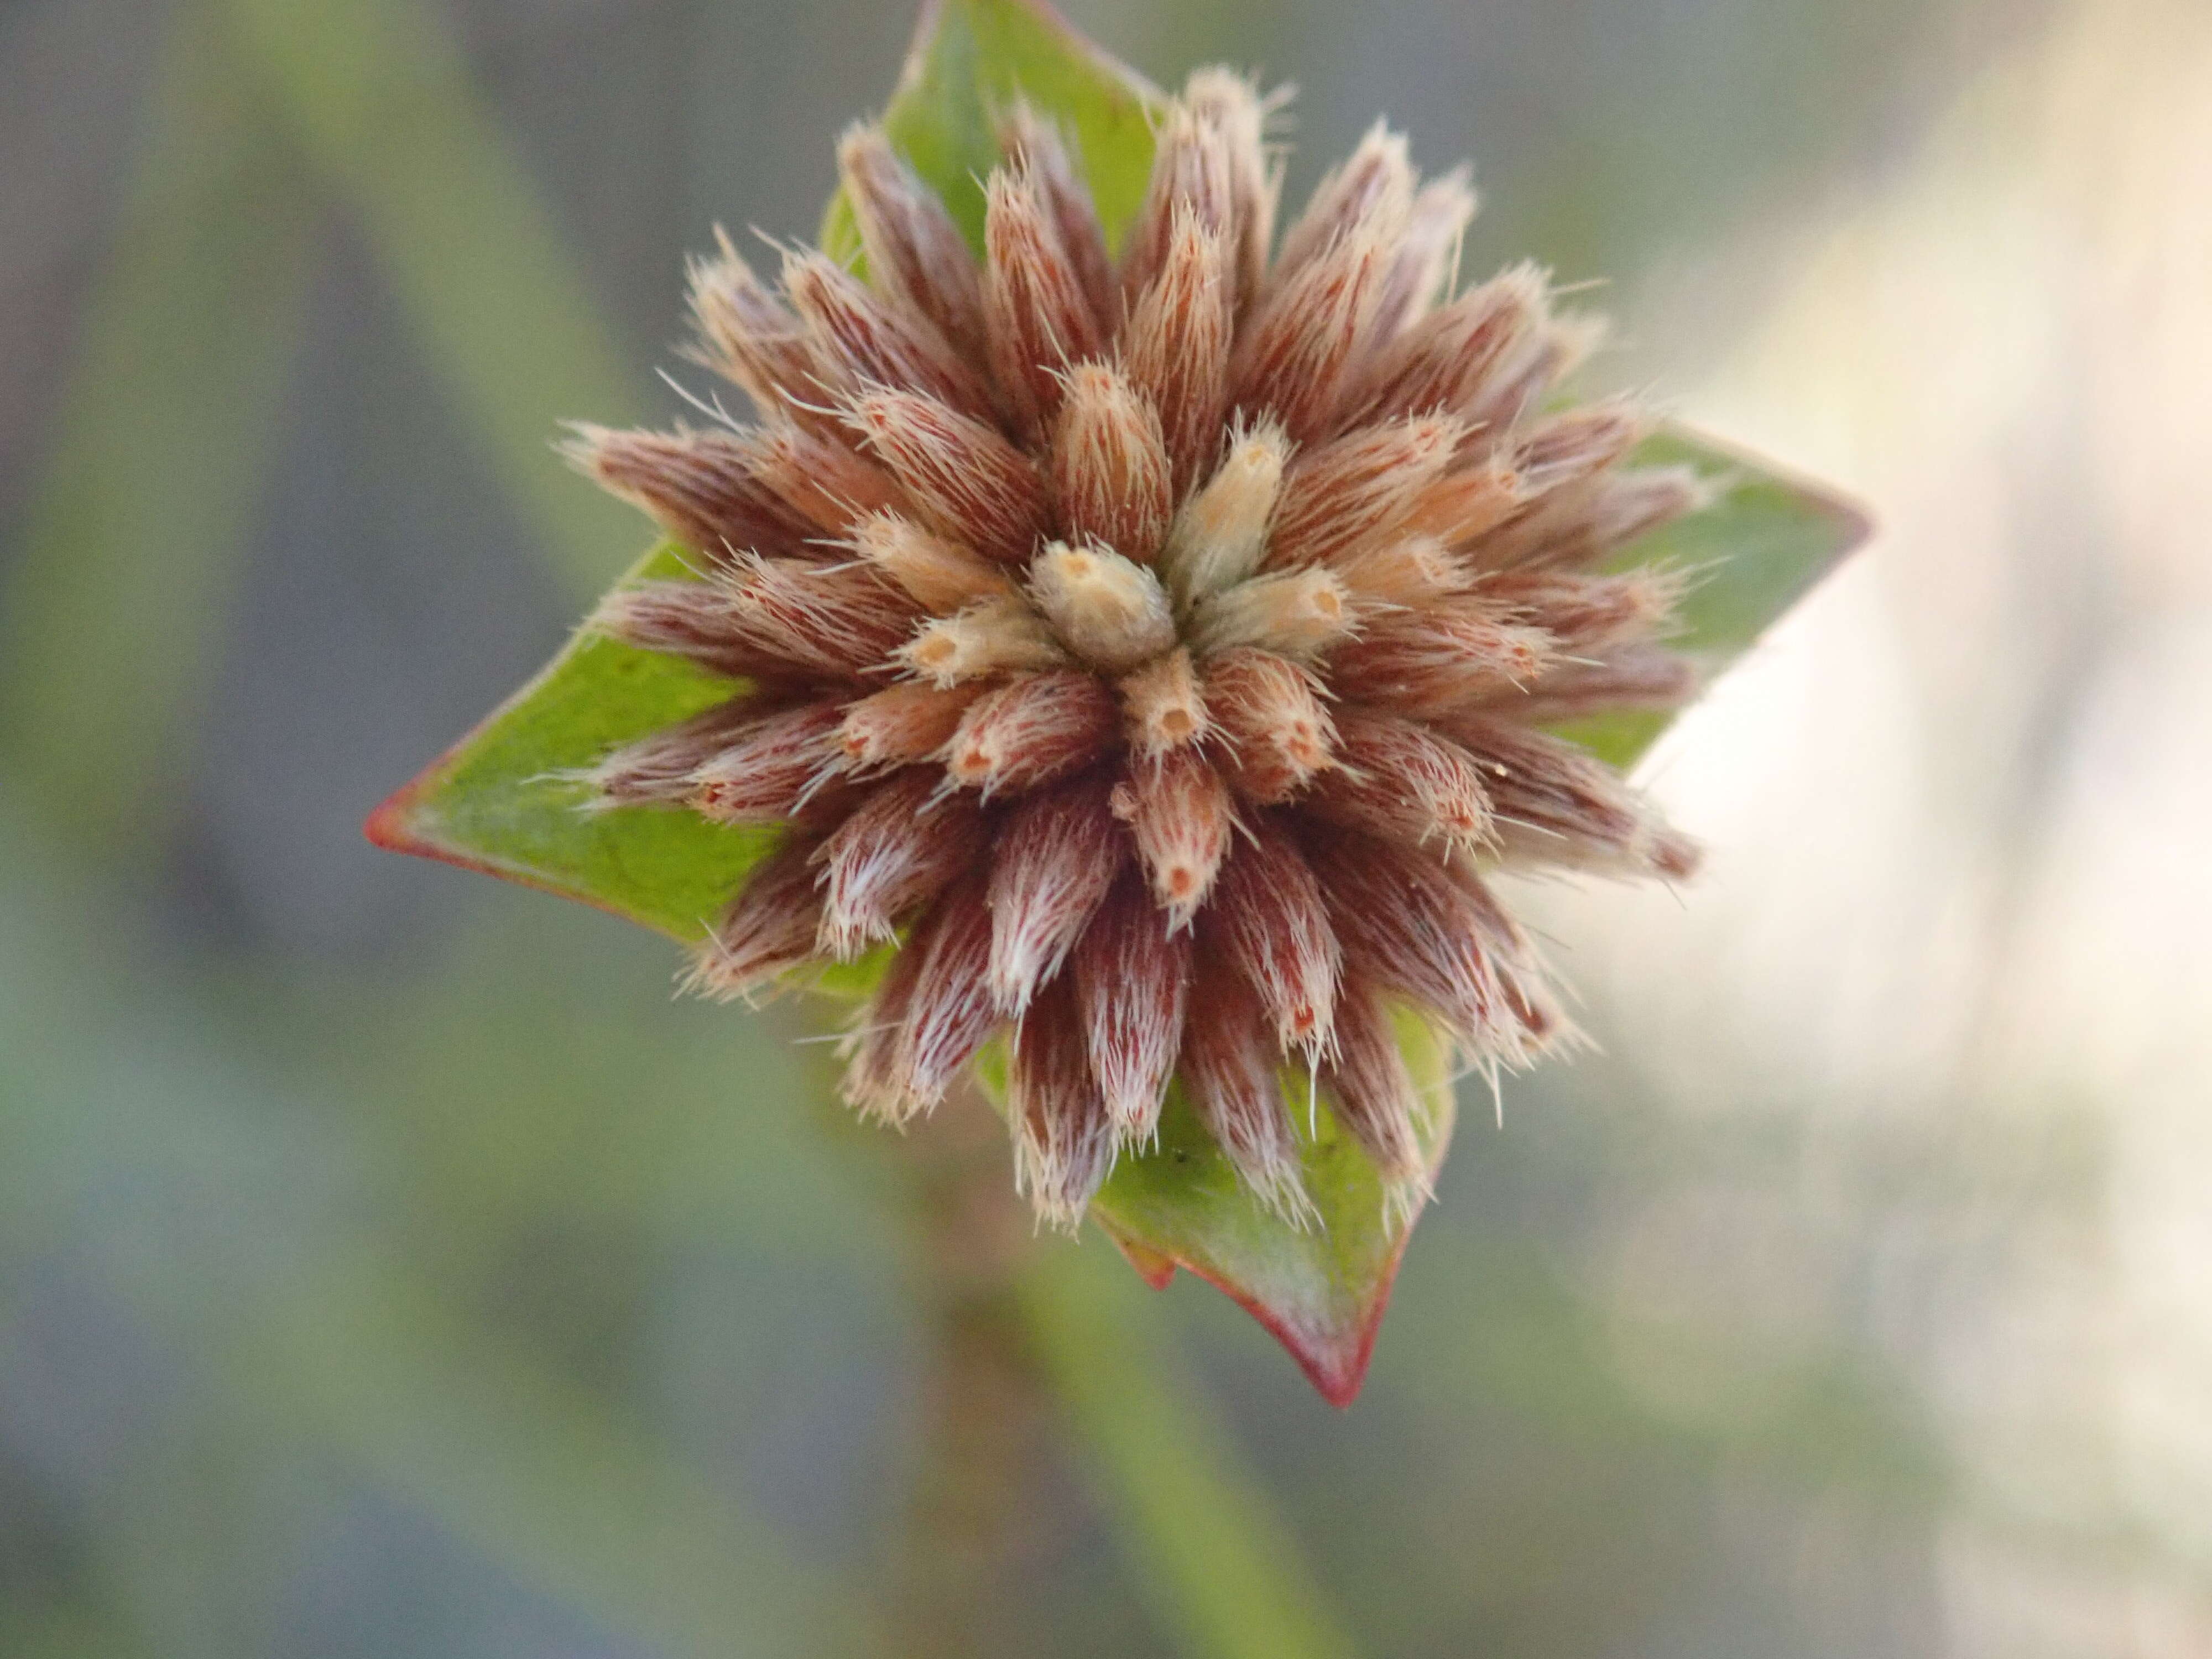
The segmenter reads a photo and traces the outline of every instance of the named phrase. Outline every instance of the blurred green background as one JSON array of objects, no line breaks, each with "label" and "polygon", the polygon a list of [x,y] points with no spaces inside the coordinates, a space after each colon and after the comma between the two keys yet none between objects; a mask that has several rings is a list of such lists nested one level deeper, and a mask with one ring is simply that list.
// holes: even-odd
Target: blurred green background
[{"label": "blurred green background", "polygon": [[[1087,1],[1074,21],[1158,81],[1219,58],[1300,83],[1292,194],[1384,112],[1432,167],[1474,155],[1488,201],[1468,252],[1476,270],[1530,253],[1603,290],[1620,335],[1594,374],[1865,496],[1883,532],[1667,741],[1647,775],[1713,860],[1682,894],[1531,890],[1603,1051],[1470,1101],[1439,1200],[1418,1231],[1364,1397],[1339,1415],[1226,1299],[1185,1279],[1152,1297],[1097,1238],[1043,1248],[1027,1305],[1054,1401],[978,1651],[1051,1655],[2204,1656],[2212,1644],[2212,18],[2199,0]],[[682,258],[719,221],[805,235],[830,185],[834,134],[890,88],[910,14],[854,0],[7,0],[0,7],[0,1656],[386,1656],[775,1655],[906,1650],[884,1589],[919,1470],[929,1343],[890,1144],[836,1121],[801,1021],[671,1001],[665,943],[551,900],[368,848],[363,813],[532,669],[644,537],[550,455],[558,418],[667,416]]]}]

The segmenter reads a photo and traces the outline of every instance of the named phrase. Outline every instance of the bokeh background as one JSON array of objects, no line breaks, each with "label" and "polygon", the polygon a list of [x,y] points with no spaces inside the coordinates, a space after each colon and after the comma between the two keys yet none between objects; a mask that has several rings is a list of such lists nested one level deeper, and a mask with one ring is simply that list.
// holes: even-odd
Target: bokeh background
[{"label": "bokeh background", "polygon": [[[2203,0],[1072,0],[1074,20],[1158,81],[1220,58],[1301,83],[1292,192],[1386,112],[1431,166],[1474,155],[1488,201],[1468,252],[1476,271],[1529,252],[1603,289],[1620,333],[1592,374],[1856,492],[1882,529],[1654,755],[1650,783],[1712,849],[1709,875],[1678,895],[1559,886],[1532,892],[1603,1051],[1473,1100],[1355,1408],[1326,1408],[1260,1330],[1203,1285],[1146,1293],[1095,1236],[1049,1258],[1065,1404],[1028,1497],[989,1650],[1097,1656],[2200,1656],[2212,1653],[2212,43]],[[911,19],[902,0],[7,0],[0,7],[0,1652],[15,1659],[787,1655],[902,1649],[880,1592],[917,1471],[927,1345],[885,1156],[833,1120],[797,1023],[671,1001],[665,943],[544,897],[372,851],[356,829],[367,809],[531,671],[643,538],[550,456],[557,418],[667,416],[682,259],[720,221],[804,235],[830,185],[833,136],[889,88]]]}]

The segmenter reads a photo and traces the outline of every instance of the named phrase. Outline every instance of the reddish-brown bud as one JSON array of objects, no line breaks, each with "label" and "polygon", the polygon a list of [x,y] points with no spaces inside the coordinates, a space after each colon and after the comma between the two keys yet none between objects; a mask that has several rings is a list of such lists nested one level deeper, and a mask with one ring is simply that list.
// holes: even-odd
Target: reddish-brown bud
[{"label": "reddish-brown bud", "polygon": [[932,324],[894,299],[875,293],[822,253],[794,251],[786,255],[783,280],[790,301],[803,322],[814,357],[820,404],[873,385],[910,388],[965,414],[987,416],[994,407],[988,386],[976,369],[962,362]]},{"label": "reddish-brown bud", "polygon": [[1514,921],[1465,855],[1455,855],[1446,868],[1468,903],[1490,956],[1507,1024],[1498,1039],[1497,1056],[1515,1066],[1528,1065],[1544,1048],[1577,1042],[1582,1036],[1553,997],[1544,967],[1527,933]]},{"label": "reddish-brown bud", "polygon": [[1008,1070],[1007,1097],[1009,1126],[1013,1138],[1016,1189],[1028,1197],[1040,1221],[1071,1233],[1078,1227],[1091,1199],[1111,1170],[1116,1147],[1115,1126],[1099,1085],[1089,1067],[1073,978],[1064,975],[1047,988],[1017,1030]]},{"label": "reddish-brown bud", "polygon": [[781,416],[822,431],[835,433],[835,420],[819,410],[820,394],[814,357],[798,318],[773,290],[762,282],[718,226],[719,256],[696,259],[690,264],[690,307],[697,337],[689,355],[744,389],[764,419]]},{"label": "reddish-brown bud", "polygon": [[849,962],[873,945],[891,939],[898,919],[933,899],[988,851],[981,808],[966,793],[943,794],[935,772],[917,768],[878,787],[815,852],[822,870],[824,907],[817,938],[823,953]]},{"label": "reddish-brown bud", "polygon": [[732,637],[806,672],[836,677],[859,677],[886,673],[890,658],[914,627],[917,616],[909,598],[871,569],[853,565],[825,566],[804,561],[749,558],[711,574],[704,586],[720,606],[723,623]]},{"label": "reddish-brown bud", "polygon": [[1121,284],[1125,303],[1133,309],[1167,262],[1179,219],[1185,219],[1227,243],[1237,234],[1229,138],[1219,123],[1180,102],[1171,106],[1158,132],[1147,193],[1126,234],[1121,258]]},{"label": "reddish-brown bud", "polygon": [[1644,646],[1622,651],[1603,662],[1569,665],[1540,678],[1525,691],[1505,692],[1468,704],[1468,713],[1484,713],[1539,725],[1582,717],[1607,708],[1664,709],[1678,707],[1693,695],[1698,683],[1697,672],[1688,660],[1657,647]]},{"label": "reddish-brown bud", "polygon": [[771,713],[742,728],[729,744],[694,770],[690,800],[698,812],[720,823],[768,824],[789,817],[810,793],[828,778],[836,769],[838,713],[832,706],[807,703]]},{"label": "reddish-brown bud", "polygon": [[1383,278],[1373,325],[1374,339],[1387,343],[1429,312],[1451,284],[1462,237],[1478,207],[1469,170],[1462,166],[1422,187],[1413,198],[1403,233]]},{"label": "reddish-brown bud", "polygon": [[979,870],[960,879],[939,902],[925,938],[916,941],[923,954],[909,1003],[908,1024],[901,1054],[908,1106],[903,1115],[933,1107],[997,1028],[1000,1018],[989,996],[988,974],[991,940],[991,916],[985,897],[988,876]]},{"label": "reddish-brown bud", "polygon": [[726,600],[708,583],[684,580],[641,582],[613,590],[601,600],[586,625],[638,649],[684,658],[714,673],[734,678],[772,678],[793,674],[793,664],[763,648],[749,632],[737,627]]},{"label": "reddish-brown bud", "polygon": [[956,354],[969,362],[981,362],[985,349],[981,284],[975,260],[937,193],[921,182],[895,151],[880,127],[857,124],[840,141],[837,155],[841,177],[854,214],[873,282],[932,324]]},{"label": "reddish-brown bud", "polygon": [[1367,133],[1352,156],[1326,174],[1297,222],[1286,232],[1271,276],[1279,289],[1355,236],[1370,239],[1381,246],[1393,246],[1402,231],[1413,199],[1414,174],[1408,158],[1406,139],[1379,122]]},{"label": "reddish-brown bud", "polygon": [[1211,719],[1227,746],[1222,769],[1240,795],[1262,804],[1280,803],[1300,793],[1329,763],[1335,744],[1335,727],[1308,672],[1278,657],[1258,650],[1237,650],[1202,664],[1200,679]]},{"label": "reddish-brown bud", "polygon": [[1050,450],[1050,477],[1059,501],[1060,532],[1070,541],[1094,540],[1139,565],[1150,564],[1160,550],[1173,506],[1171,474],[1159,416],[1119,370],[1106,364],[1085,362],[1070,369]]},{"label": "reddish-brown bud", "polygon": [[1133,764],[1111,799],[1113,811],[1127,824],[1154,896],[1174,929],[1185,928],[1208,896],[1229,851],[1236,817],[1228,789],[1219,775],[1196,748],[1185,746]]},{"label": "reddish-brown bud", "polygon": [[648,514],[671,538],[713,558],[726,559],[744,553],[798,554],[815,528],[803,514],[786,503],[760,473],[757,447],[738,433],[619,431],[579,422],[561,453],[576,469]]},{"label": "reddish-brown bud", "polygon": [[1305,442],[1334,429],[1346,386],[1371,316],[1389,246],[1381,235],[1364,228],[1337,240],[1259,303],[1236,349],[1230,374],[1232,404],[1276,416],[1292,440]]},{"label": "reddish-brown bud", "polygon": [[1611,575],[1583,575],[1550,570],[1524,568],[1493,575],[1481,584],[1484,598],[1541,622],[1562,657],[1591,659],[1624,646],[1654,638],[1668,623],[1682,592],[1686,578],[1678,568],[1644,566]]},{"label": "reddish-brown bud", "polygon": [[579,777],[593,793],[583,805],[589,811],[650,803],[675,803],[687,800],[693,790],[692,774],[777,708],[776,702],[750,696],[735,698],[635,742],[617,748]]},{"label": "reddish-brown bud", "polygon": [[811,866],[812,842],[796,836],[752,870],[738,896],[727,906],[695,952],[684,981],[686,989],[722,1001],[750,997],[781,975],[812,959],[822,905]]},{"label": "reddish-brown bud", "polygon": [[1043,479],[1033,464],[994,429],[929,397],[902,391],[876,391],[856,398],[851,407],[851,422],[902,485],[920,517],[938,533],[1002,563],[1024,563],[1047,531],[1051,515]]},{"label": "reddish-brown bud", "polygon": [[1445,597],[1418,608],[1370,615],[1360,636],[1340,647],[1331,660],[1332,684],[1345,696],[1416,715],[1425,715],[1528,685],[1555,659],[1554,641],[1547,632],[1520,622],[1528,612],[1487,592]]},{"label": "reddish-brown bud", "polygon": [[1339,710],[1337,767],[1326,789],[1316,793],[1306,805],[1319,817],[1408,845],[1480,846],[1491,836],[1491,807],[1477,764],[1464,750],[1416,723],[1356,708]]},{"label": "reddish-brown bud", "polygon": [[904,507],[904,495],[889,473],[856,453],[842,439],[825,437],[795,426],[762,433],[757,441],[757,468],[762,482],[828,538],[843,538],[867,516]]},{"label": "reddish-brown bud", "polygon": [[1228,368],[1234,332],[1235,289],[1225,240],[1186,210],[1177,214],[1159,272],[1139,297],[1121,339],[1121,361],[1131,382],[1150,399],[1158,414],[1171,468],[1171,500],[1180,501],[1219,454]]},{"label": "reddish-brown bud", "polygon": [[1607,329],[1601,319],[1576,314],[1561,314],[1547,318],[1510,373],[1501,374],[1463,411],[1474,429],[1467,447],[1470,457],[1478,457],[1517,436],[1522,422],[1555,383],[1590,356],[1602,341]]},{"label": "reddish-brown bud", "polygon": [[1454,413],[1473,420],[1473,411],[1487,407],[1499,388],[1526,371],[1535,357],[1546,324],[1547,279],[1535,266],[1516,266],[1416,321],[1381,344],[1347,405],[1347,415],[1364,422],[1432,411]]},{"label": "reddish-brown bud", "polygon": [[1503,843],[1513,856],[1533,862],[1682,878],[1694,872],[1700,858],[1695,843],[1672,830],[1610,769],[1571,743],[1489,714],[1462,714],[1443,717],[1442,728],[1474,758],[1491,799]]},{"label": "reddish-brown bud", "polygon": [[1238,1175],[1265,1204],[1294,1224],[1303,1225],[1315,1214],[1303,1182],[1297,1144],[1278,1083],[1280,1060],[1267,1012],[1218,941],[1201,933],[1195,972],[1205,994],[1193,1000],[1186,1021],[1179,1070],[1195,1110]]},{"label": "reddish-brown bud", "polygon": [[1141,1140],[1155,1133],[1163,1097],[1180,1048],[1192,974],[1191,939],[1151,900],[1142,875],[1130,869],[1123,872],[1074,951],[1070,967],[1092,1075],[1097,1079],[1117,1131],[1127,1141]]},{"label": "reddish-brown bud", "polygon": [[1277,1040],[1285,1049],[1297,1047],[1314,1055],[1328,1049],[1340,955],[1319,884],[1295,843],[1269,817],[1262,816],[1250,823],[1246,843],[1237,847],[1223,869],[1206,914],[1210,935],[1255,992],[1274,1024]]},{"label": "reddish-brown bud", "polygon": [[987,693],[968,709],[945,751],[946,772],[957,784],[979,789],[987,800],[996,794],[1022,794],[1070,774],[1113,747],[1118,738],[1118,714],[1111,691],[1093,674],[1073,670],[1030,674]]},{"label": "reddish-brown bud", "polygon": [[1649,430],[1649,417],[1632,402],[1618,398],[1562,412],[1537,424],[1516,443],[1511,459],[1524,495],[1533,497],[1591,476],[1620,459]]},{"label": "reddish-brown bud", "polygon": [[1589,568],[1621,546],[1678,517],[1711,504],[1713,489],[1686,469],[1653,469],[1626,472],[1601,471],[1559,486],[1524,506],[1474,544],[1480,562],[1493,568],[1568,570]]},{"label": "reddish-brown bud", "polygon": [[1060,244],[1100,325],[1109,336],[1119,316],[1119,301],[1113,270],[1092,198],[1056,125],[1025,101],[1018,101],[1004,123],[1000,136],[1002,151],[1034,178]]},{"label": "reddish-brown bud", "polygon": [[1341,948],[1344,974],[1362,983],[1403,994],[1430,1011],[1482,1054],[1496,1053],[1510,1022],[1489,951],[1480,912],[1435,853],[1356,833],[1316,831],[1306,837],[1305,853],[1327,897],[1329,918]]},{"label": "reddish-brown bud", "polygon": [[1233,234],[1228,240],[1229,268],[1240,306],[1252,302],[1263,286],[1273,243],[1281,178],[1266,148],[1266,130],[1269,118],[1288,90],[1262,99],[1252,80],[1222,68],[1202,68],[1193,72],[1186,84],[1182,102],[1200,119],[1218,130],[1227,167]]},{"label": "reddish-brown bud", "polygon": [[991,366],[1018,428],[1030,436],[1048,432],[1062,397],[1060,373],[1071,364],[1102,355],[1106,339],[1074,262],[1062,244],[1043,183],[1030,164],[1018,161],[994,171],[987,185],[986,259],[983,285]]},{"label": "reddish-brown bud", "polygon": [[1517,477],[1506,466],[1492,463],[1448,471],[1423,488],[1401,527],[1403,533],[1431,536],[1449,550],[1462,550],[1504,521],[1521,506],[1522,499]]},{"label": "reddish-brown bud", "polygon": [[836,740],[844,771],[855,775],[925,760],[939,753],[957,727],[960,718],[986,688],[976,682],[945,688],[903,682],[843,706]]},{"label": "reddish-brown bud", "polygon": [[893,953],[875,990],[840,1047],[848,1062],[839,1086],[842,1098],[855,1111],[894,1127],[901,1127],[924,1104],[910,1089],[905,1054],[914,1018],[914,1007],[931,940],[947,910],[942,899],[924,914],[900,948]]},{"label": "reddish-brown bud", "polygon": [[1464,428],[1449,417],[1428,416],[1395,421],[1349,434],[1299,457],[1285,475],[1266,562],[1275,569],[1331,562],[1403,527],[1425,490],[1445,472]]},{"label": "reddish-brown bud", "polygon": [[1041,984],[1055,975],[1103,902],[1127,854],[1128,844],[1109,805],[1112,781],[1093,776],[1032,795],[1014,809],[994,851],[988,896],[994,925],[989,971],[993,999],[1003,1012],[1017,1014],[1025,1008]]}]

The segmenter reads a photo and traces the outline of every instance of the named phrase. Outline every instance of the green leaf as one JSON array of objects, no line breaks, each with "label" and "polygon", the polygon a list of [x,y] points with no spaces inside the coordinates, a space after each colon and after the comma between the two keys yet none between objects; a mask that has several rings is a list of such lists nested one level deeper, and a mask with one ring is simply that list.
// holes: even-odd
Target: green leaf
[{"label": "green leaf", "polygon": [[[720,828],[680,812],[640,809],[586,815],[562,773],[591,766],[611,746],[686,717],[731,689],[685,665],[586,635],[370,821],[373,839],[580,897],[683,939],[696,939],[773,835]],[[1295,1229],[1250,1196],[1184,1101],[1170,1098],[1156,1147],[1123,1158],[1092,1205],[1092,1215],[1150,1284],[1162,1285],[1182,1267],[1223,1288],[1282,1340],[1325,1397],[1342,1405],[1358,1392],[1411,1224],[1389,1221],[1376,1172],[1299,1076],[1285,1076],[1284,1096],[1298,1123],[1305,1178],[1320,1223]],[[883,120],[891,138],[980,245],[983,200],[977,181],[997,160],[993,118],[1019,95],[1060,121],[1078,141],[1111,236],[1140,202],[1150,164],[1155,92],[1030,0],[934,0]],[[1650,441],[1639,461],[1692,465],[1720,489],[1714,509],[1643,540],[1622,562],[1665,561],[1698,571],[1681,646],[1712,670],[1730,660],[1863,534],[1863,522],[1843,503],[1705,440],[1671,429]],[[1442,1163],[1453,1121],[1449,1046],[1411,1015],[1401,1017],[1401,1042],[1431,1107],[1424,1144],[1432,1170]],[[1631,764],[1667,722],[1661,714],[1580,723],[1571,734],[1613,764]],[[840,258],[858,255],[849,208],[832,201],[823,240]],[[629,579],[682,574],[674,550],[662,547],[631,572]]]},{"label": "green leaf", "polygon": [[[1687,466],[1718,492],[1711,507],[1643,537],[1614,557],[1613,569],[1661,563],[1692,572],[1692,585],[1680,608],[1674,647],[1692,658],[1709,681],[1736,659],[1868,536],[1871,526],[1863,513],[1843,497],[1717,441],[1679,426],[1668,425],[1640,446],[1632,460],[1640,466]],[[1562,726],[1558,730],[1620,770],[1632,767],[1676,717],[1674,710],[1622,710]]]},{"label": "green leaf", "polygon": [[[1228,1293],[1281,1341],[1326,1399],[1346,1406],[1359,1389],[1412,1224],[1387,1219],[1382,1184],[1373,1166],[1322,1103],[1316,1107],[1306,1076],[1285,1073],[1282,1089],[1298,1134],[1305,1184],[1320,1222],[1296,1229],[1261,1205],[1240,1182],[1178,1091],[1170,1091],[1156,1150],[1122,1158],[1091,1206],[1091,1213],[1154,1288],[1163,1288],[1176,1267],[1186,1268]],[[1432,1177],[1443,1161],[1455,1118],[1449,1046],[1424,1019],[1403,1012],[1398,1017],[1401,1044],[1429,1109],[1419,1133]]]},{"label": "green leaf", "polygon": [[[925,181],[937,190],[980,257],[985,214],[981,181],[1000,160],[994,118],[1020,98],[1056,118],[1075,143],[1110,245],[1140,204],[1149,179],[1153,148],[1152,117],[1163,95],[1033,0],[927,0],[898,83],[880,118],[887,137]],[[860,246],[851,209],[842,189],[831,199],[821,234],[822,247],[836,258],[854,259]]]},{"label": "green leaf", "polygon": [[[1295,1226],[1255,1199],[1206,1132],[1178,1085],[1170,1085],[1155,1144],[1140,1154],[1123,1153],[1088,1211],[1148,1285],[1164,1290],[1178,1268],[1187,1269],[1231,1296],[1281,1342],[1322,1395],[1334,1405],[1346,1406],[1359,1392],[1412,1224],[1390,1219],[1378,1173],[1301,1073],[1285,1070],[1279,1084],[1297,1139],[1304,1185],[1316,1215]],[[1426,1109],[1416,1128],[1432,1180],[1443,1164],[1455,1119],[1451,1042],[1419,1013],[1403,1006],[1394,1013],[1400,1045]],[[975,1069],[986,1097],[1003,1115],[1006,1075],[1006,1044],[988,1047]]]},{"label": "green leaf", "polygon": [[[686,811],[645,808],[609,812],[585,812],[582,791],[562,774],[590,767],[614,746],[650,733],[732,696],[736,687],[673,658],[647,653],[598,635],[580,632],[540,673],[440,759],[376,810],[365,829],[375,844],[478,870],[587,902],[684,940],[697,939],[774,838],[774,830],[714,824]],[[687,568],[674,546],[665,544],[638,562],[624,581],[682,576]]]},{"label": "green leaf", "polygon": [[1018,1287],[1025,1326],[1073,1428],[1096,1492],[1127,1557],[1129,1589],[1154,1614],[1174,1651],[1199,1659],[1350,1659],[1359,1649],[1321,1593],[1285,1516],[1243,1460],[1233,1437],[1197,1380],[1186,1375],[1159,1320],[1149,1316],[1139,1291],[1095,1249],[1040,1252]]}]

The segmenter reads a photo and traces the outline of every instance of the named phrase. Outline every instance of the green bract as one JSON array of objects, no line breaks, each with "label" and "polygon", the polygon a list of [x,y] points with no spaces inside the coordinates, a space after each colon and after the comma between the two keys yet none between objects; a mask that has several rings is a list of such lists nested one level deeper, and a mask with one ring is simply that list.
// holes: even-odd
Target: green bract
[{"label": "green bract", "polygon": [[[379,844],[478,869],[592,903],[686,941],[698,940],[775,833],[718,825],[691,813],[644,807],[584,813],[570,774],[731,694],[730,684],[674,659],[585,633],[474,732],[377,810],[367,829]],[[1089,1211],[1154,1285],[1185,1267],[1228,1291],[1283,1340],[1324,1395],[1341,1404],[1357,1390],[1409,1227],[1387,1220],[1382,1184],[1361,1152],[1308,1097],[1305,1079],[1285,1076],[1319,1225],[1296,1230],[1254,1199],[1182,1102],[1169,1099],[1156,1148],[1122,1158]],[[1030,0],[934,0],[883,120],[884,130],[980,248],[984,207],[979,180],[998,160],[993,117],[1019,97],[1055,118],[1077,140],[1109,237],[1115,237],[1142,199],[1153,149],[1150,115],[1159,94]],[[1863,536],[1864,521],[1844,503],[1686,432],[1668,428],[1645,444],[1638,463],[1691,465],[1715,485],[1716,503],[1636,543],[1615,566],[1656,561],[1696,571],[1675,644],[1713,672],[1737,656]],[[1432,1169],[1442,1161],[1454,1117],[1448,1046],[1412,1015],[1401,1017],[1403,1048],[1431,1104],[1424,1140]],[[1567,733],[1614,766],[1631,765],[1661,732],[1670,715],[1632,711],[1579,724]],[[858,252],[849,208],[838,198],[824,218],[823,246],[842,258]],[[678,577],[686,572],[673,547],[653,549],[623,580]]]}]

